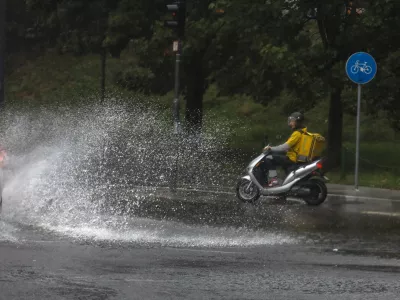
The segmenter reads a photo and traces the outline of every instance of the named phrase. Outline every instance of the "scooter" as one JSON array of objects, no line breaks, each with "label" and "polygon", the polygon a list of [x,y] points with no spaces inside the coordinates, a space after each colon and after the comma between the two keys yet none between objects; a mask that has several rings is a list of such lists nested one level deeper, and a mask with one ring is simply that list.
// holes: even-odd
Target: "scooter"
[{"label": "scooter", "polygon": [[329,180],[323,173],[323,165],[324,159],[322,158],[309,163],[297,164],[291,168],[285,170],[286,176],[285,180],[280,180],[280,185],[272,187],[265,187],[263,182],[265,177],[261,165],[271,152],[269,150],[264,152],[252,160],[245,170],[247,174],[239,179],[236,188],[236,195],[242,202],[255,204],[261,195],[266,196],[272,196],[284,200],[288,197],[304,200],[309,205],[316,206],[321,204],[326,200],[328,192],[325,182]]}]

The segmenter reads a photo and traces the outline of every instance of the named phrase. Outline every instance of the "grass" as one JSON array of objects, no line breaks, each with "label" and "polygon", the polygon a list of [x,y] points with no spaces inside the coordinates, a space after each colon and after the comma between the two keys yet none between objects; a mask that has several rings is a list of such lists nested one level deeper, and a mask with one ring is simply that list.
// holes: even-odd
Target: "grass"
[{"label": "grass", "polygon": [[[7,103],[13,105],[57,105],[61,103],[71,105],[84,101],[98,101],[100,93],[100,55],[79,56],[67,55],[59,55],[56,53],[49,53],[38,58],[34,61],[25,61],[22,66],[14,70],[6,78],[6,89]],[[116,86],[113,80],[116,71],[124,67],[123,61],[109,57],[107,60],[106,83],[106,89],[109,94],[117,93],[127,96],[134,94]]]},{"label": "grass", "polygon": [[[362,172],[362,170],[359,174],[359,185],[362,186],[376,188],[400,189],[400,176],[396,176],[392,173],[387,171],[367,172]],[[355,178],[354,171],[350,173],[347,173],[345,177],[343,178],[339,170],[334,172],[330,172],[327,176],[330,180],[331,183],[341,184],[348,185],[355,185]]]},{"label": "grass", "polygon": [[[400,189],[400,165],[397,160],[398,154],[400,151],[400,143],[385,141],[387,142],[374,143],[361,143],[360,148],[359,173],[359,182],[361,186],[366,186],[379,188]],[[355,145],[353,144],[345,143],[344,162],[343,166],[340,170],[336,170],[330,174],[333,183],[346,184],[354,185],[355,179]]]},{"label": "grass", "polygon": [[[27,61],[8,76],[6,82],[6,95],[8,104],[26,107],[33,105],[44,105],[48,106],[61,104],[74,105],[79,102],[86,101],[98,101],[100,86],[100,57],[96,55],[81,57],[66,55],[60,56],[54,53],[50,53],[33,61]],[[274,145],[283,143],[290,133],[286,122],[287,114],[283,112],[283,108],[291,99],[290,95],[283,94],[266,106],[254,102],[252,98],[242,95],[236,95],[232,97],[220,96],[218,89],[212,85],[207,91],[204,98],[204,130],[213,134],[220,133],[227,141],[226,145],[233,151],[245,153],[244,157],[251,157],[258,153],[264,145],[264,138],[268,134],[269,142]],[[393,131],[383,115],[375,119],[362,115],[361,138],[360,185],[365,186],[400,189],[400,161],[399,157],[400,149],[400,134]],[[151,105],[157,105],[165,109],[165,114],[170,114],[173,96],[173,92],[161,97],[146,97],[139,94],[125,90],[115,85],[113,79],[116,72],[124,67],[126,61],[108,58],[107,63],[106,83],[108,92],[115,93],[133,101],[146,101]],[[346,150],[344,169],[331,171],[329,175],[333,183],[354,184],[354,165],[355,117],[345,113],[344,122],[344,137]],[[316,132],[326,135],[327,129],[328,100],[323,99],[316,106],[307,113],[309,131]],[[183,115],[184,106],[180,111]],[[342,176],[344,171],[346,176]]]}]

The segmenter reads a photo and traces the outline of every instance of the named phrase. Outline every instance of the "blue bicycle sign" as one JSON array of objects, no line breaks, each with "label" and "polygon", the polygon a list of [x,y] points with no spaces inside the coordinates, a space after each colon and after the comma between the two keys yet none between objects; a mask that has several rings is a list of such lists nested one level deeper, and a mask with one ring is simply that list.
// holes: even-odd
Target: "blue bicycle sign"
[{"label": "blue bicycle sign", "polygon": [[363,52],[359,52],[352,55],[348,60],[346,64],[346,72],[349,78],[354,82],[358,84],[364,84],[370,82],[374,78],[377,71],[377,66],[375,61],[373,57],[367,53]]},{"label": "blue bicycle sign", "polygon": [[356,74],[359,72],[363,72],[363,73],[367,74],[367,75],[372,73],[372,68],[366,64],[368,62],[360,63],[358,59],[353,66],[351,68],[351,73]]}]

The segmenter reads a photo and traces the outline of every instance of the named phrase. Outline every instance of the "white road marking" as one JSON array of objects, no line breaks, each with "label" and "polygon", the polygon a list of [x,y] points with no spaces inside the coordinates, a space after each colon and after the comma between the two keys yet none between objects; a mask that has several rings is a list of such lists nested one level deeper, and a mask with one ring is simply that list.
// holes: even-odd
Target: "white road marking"
[{"label": "white road marking", "polygon": [[385,216],[400,217],[400,213],[385,212],[379,211],[363,211],[360,213],[370,215],[380,215]]},{"label": "white road marking", "polygon": [[387,201],[396,202],[400,202],[400,200],[389,199],[383,198],[370,197],[362,196],[347,195],[335,194],[328,194],[328,198],[329,196],[338,197],[343,197],[355,199],[372,200]]},{"label": "white road marking", "polygon": [[229,251],[222,251],[214,250],[200,249],[196,249],[178,248],[167,248],[169,249],[181,251],[199,252],[213,253],[230,254],[243,254],[243,252]]}]

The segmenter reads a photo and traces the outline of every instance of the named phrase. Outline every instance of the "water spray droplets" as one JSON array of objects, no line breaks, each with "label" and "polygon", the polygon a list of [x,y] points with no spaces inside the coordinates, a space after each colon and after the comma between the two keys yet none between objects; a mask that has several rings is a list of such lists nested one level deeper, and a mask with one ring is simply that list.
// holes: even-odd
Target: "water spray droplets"
[{"label": "water spray droplets", "polygon": [[[0,140],[9,153],[11,173],[5,186],[3,214],[8,218],[23,224],[38,226],[83,238],[105,239],[180,245],[207,245],[212,246],[248,244],[262,244],[289,241],[284,237],[235,230],[189,227],[167,221],[156,221],[132,216],[159,186],[167,186],[174,164],[178,162],[178,185],[219,186],[224,180],[223,166],[231,160],[223,155],[228,133],[226,124],[213,124],[214,131],[198,136],[180,136],[178,149],[173,134],[170,119],[161,112],[127,104],[122,101],[110,100],[106,106],[84,105],[74,108],[61,107],[52,109],[36,108],[25,111],[11,109],[5,112],[1,123]],[[225,239],[221,239],[221,234],[225,234]]]}]

